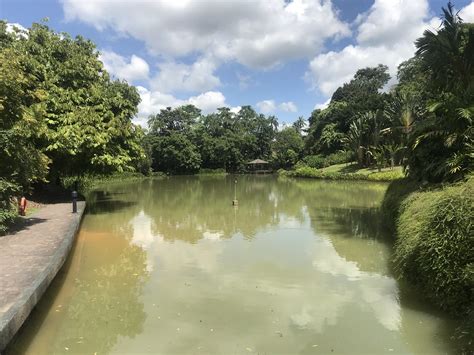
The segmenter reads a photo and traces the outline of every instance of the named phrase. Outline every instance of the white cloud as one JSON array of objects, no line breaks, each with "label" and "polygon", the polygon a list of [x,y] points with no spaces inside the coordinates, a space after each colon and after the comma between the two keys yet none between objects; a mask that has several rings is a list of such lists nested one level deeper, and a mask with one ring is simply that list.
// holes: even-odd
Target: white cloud
[{"label": "white cloud", "polygon": [[151,82],[152,88],[167,92],[174,92],[178,91],[191,92],[200,92],[213,89],[221,84],[220,79],[213,74],[217,67],[215,62],[209,58],[201,58],[190,65],[189,65],[172,61],[158,64],[159,69],[159,73],[155,76]]},{"label": "white cloud", "polygon": [[215,91],[209,91],[199,95],[188,98],[188,103],[194,105],[199,108],[205,113],[210,113],[216,111],[217,108],[223,107],[227,105],[225,101],[225,96],[221,92]]},{"label": "white cloud", "polygon": [[472,2],[461,10],[459,14],[459,15],[463,20],[466,23],[474,23],[474,1]]},{"label": "white cloud", "polygon": [[287,112],[297,112],[298,110],[296,105],[291,101],[287,102],[284,102],[279,105],[279,109],[282,111]]},{"label": "white cloud", "polygon": [[398,43],[410,43],[420,35],[420,31],[425,26],[423,22],[429,12],[428,0],[376,0],[370,10],[366,19],[359,25],[357,38],[358,44],[369,46],[379,46],[392,45]]},{"label": "white cloud", "polygon": [[357,29],[357,44],[349,45],[339,51],[332,51],[316,56],[310,63],[306,77],[312,84],[313,88],[317,89],[327,97],[331,95],[335,89],[351,79],[357,70],[361,68],[381,64],[387,65],[392,78],[396,75],[398,64],[414,55],[415,49],[414,42],[427,28],[436,29],[439,24],[439,19],[435,18],[428,19],[429,11],[427,0],[375,0],[374,4],[367,13],[359,16],[356,21]]},{"label": "white cloud", "polygon": [[23,31],[27,31],[27,29],[25,27],[18,23],[7,23],[6,25],[6,29],[7,33],[12,33],[15,27],[16,29]]},{"label": "white cloud", "polygon": [[231,107],[230,110],[232,113],[237,114],[240,112],[241,108],[241,106],[237,106],[235,107]]},{"label": "white cloud", "polygon": [[18,37],[19,36],[27,38],[28,34],[28,29],[18,23],[7,23],[6,26],[6,32],[9,33],[13,33],[17,31],[21,31],[18,33]]},{"label": "white cloud", "polygon": [[256,106],[259,111],[264,114],[266,114],[275,113],[276,111],[293,112],[297,112],[298,110],[297,106],[291,101],[285,102],[278,104],[273,100],[262,100],[264,101],[257,102]]},{"label": "white cloud", "polygon": [[[169,107],[175,108],[176,107],[188,104],[192,104],[201,109],[204,114],[214,112],[221,107],[228,107],[225,96],[221,92],[215,91],[208,91],[196,96],[192,96],[187,99],[179,99],[172,95],[163,93],[159,91],[149,90],[147,88],[140,86],[136,86],[141,97],[141,101],[138,108],[139,110],[137,117],[134,122],[145,127],[147,125],[148,117],[152,114],[159,113],[160,110]],[[240,109],[240,107],[230,107],[232,112],[237,113]]]},{"label": "white cloud", "polygon": [[146,88],[141,86],[137,86],[137,88],[141,98],[141,101],[138,107],[139,111],[137,117],[134,121],[139,124],[145,127],[147,124],[148,117],[152,114],[156,114],[162,109],[169,107],[176,107],[184,104],[185,101],[176,98],[172,95],[163,93],[158,91],[151,91]]},{"label": "white cloud", "polygon": [[78,20],[91,24],[101,31],[108,28],[122,34],[144,41],[152,53],[174,57],[180,57],[191,54],[210,54],[222,60],[235,60],[249,67],[267,68],[283,63],[288,60],[318,54],[326,40],[350,35],[349,26],[340,20],[330,1],[324,0],[295,0],[291,2],[283,0],[229,0],[225,1],[217,0],[183,1],[168,0],[156,1],[142,0],[117,2],[110,0],[62,0],[67,21]]},{"label": "white cloud", "polygon": [[265,100],[261,101],[256,104],[257,108],[261,113],[266,114],[272,113],[276,111],[276,104],[274,100]]},{"label": "white cloud", "polygon": [[331,98],[328,98],[324,103],[320,103],[315,105],[314,109],[318,109],[323,110],[328,107],[331,100]]},{"label": "white cloud", "polygon": [[126,80],[132,82],[138,80],[148,79],[149,71],[149,66],[147,62],[143,59],[135,55],[131,56],[130,60],[112,51],[108,51],[104,50],[101,53],[99,58],[104,64],[105,69],[111,74],[117,78]]}]

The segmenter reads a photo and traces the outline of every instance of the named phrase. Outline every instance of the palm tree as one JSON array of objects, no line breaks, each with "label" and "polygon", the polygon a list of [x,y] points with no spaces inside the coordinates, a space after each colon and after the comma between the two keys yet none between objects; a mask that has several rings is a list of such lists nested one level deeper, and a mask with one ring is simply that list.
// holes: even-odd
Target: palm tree
[{"label": "palm tree", "polygon": [[428,108],[428,117],[419,124],[417,128],[411,143],[410,170],[416,176],[436,180],[454,179],[459,178],[472,169],[474,165],[474,154],[473,150],[474,142],[473,130],[474,112],[474,24],[464,24],[458,13],[454,13],[454,6],[449,1],[447,9],[443,9],[444,16],[441,28],[436,33],[428,30],[416,41],[417,51],[416,55],[420,57],[426,70],[431,73],[430,87],[434,92],[436,99],[431,102]]},{"label": "palm tree", "polygon": [[302,116],[301,116],[293,123],[293,127],[301,134],[303,130],[306,125],[306,122]]},{"label": "palm tree", "polygon": [[346,135],[343,139],[343,142],[346,147],[354,152],[357,159],[358,165],[363,165],[364,159],[364,150],[366,150],[366,147],[364,147],[364,138],[366,133],[367,127],[367,123],[368,115],[362,114],[357,116],[355,120],[350,124],[349,129]]},{"label": "palm tree", "polygon": [[449,1],[447,8],[443,8],[443,18],[441,29],[436,32],[430,30],[426,30],[421,38],[416,41],[417,50],[416,55],[421,57],[425,65],[430,71],[432,75],[434,84],[439,88],[462,94],[462,91],[472,91],[474,84],[474,24],[464,24],[458,13],[454,13],[454,5]]},{"label": "palm tree", "polygon": [[408,135],[411,131],[416,120],[419,115],[417,106],[415,100],[406,93],[398,93],[398,92],[393,95],[393,100],[388,103],[384,111],[385,116],[392,122],[392,127],[386,128],[385,131],[401,131],[404,135]]}]

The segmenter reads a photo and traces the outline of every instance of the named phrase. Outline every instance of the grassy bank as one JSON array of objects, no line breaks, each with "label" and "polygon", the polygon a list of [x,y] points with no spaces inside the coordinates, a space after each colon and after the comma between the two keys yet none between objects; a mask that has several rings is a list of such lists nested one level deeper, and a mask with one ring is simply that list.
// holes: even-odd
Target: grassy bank
[{"label": "grassy bank", "polygon": [[279,175],[289,177],[311,178],[337,180],[357,180],[380,181],[392,181],[403,178],[404,174],[401,167],[389,168],[384,168],[379,171],[378,169],[366,168],[360,168],[355,164],[336,164],[328,167],[319,169],[306,166],[297,167],[293,170],[279,170]]},{"label": "grassy bank", "polygon": [[127,181],[136,181],[141,180],[147,178],[164,178],[166,174],[159,172],[155,172],[148,176],[138,173],[119,173],[108,175],[87,175],[77,176],[61,177],[61,185],[66,189],[72,191],[75,186],[76,181],[77,183],[77,190],[80,194],[84,196],[91,190],[104,184],[108,184]]},{"label": "grassy bank", "polygon": [[451,314],[464,320],[463,326],[459,328],[455,336],[465,340],[465,347],[462,352],[473,351],[472,332],[474,325],[473,303],[474,274],[474,176],[466,181],[449,186],[427,186],[422,189],[419,184],[405,179],[392,182],[386,193],[382,207],[385,214],[394,222],[396,237],[393,261],[398,277],[405,279],[420,289],[421,293],[434,304]]}]

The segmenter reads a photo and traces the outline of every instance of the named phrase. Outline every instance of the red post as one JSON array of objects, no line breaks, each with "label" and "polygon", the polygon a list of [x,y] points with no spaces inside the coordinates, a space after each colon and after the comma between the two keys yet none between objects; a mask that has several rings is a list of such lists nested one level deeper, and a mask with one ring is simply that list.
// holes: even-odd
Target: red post
[{"label": "red post", "polygon": [[19,207],[19,213],[21,216],[25,216],[26,212],[27,202],[26,198],[23,196],[22,198],[21,196]]}]

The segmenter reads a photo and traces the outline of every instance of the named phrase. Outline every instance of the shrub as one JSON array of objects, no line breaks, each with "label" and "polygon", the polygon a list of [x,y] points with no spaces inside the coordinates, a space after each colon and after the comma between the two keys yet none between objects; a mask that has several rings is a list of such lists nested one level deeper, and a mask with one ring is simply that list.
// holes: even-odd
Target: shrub
[{"label": "shrub", "polygon": [[353,153],[349,151],[339,151],[329,155],[325,158],[325,162],[326,166],[328,166],[338,164],[348,163],[352,161],[353,159]]},{"label": "shrub", "polygon": [[15,205],[12,200],[15,194],[19,193],[20,187],[17,185],[0,178],[0,235],[4,234],[7,231],[8,225],[12,223],[17,216],[17,209]]},{"label": "shrub", "polygon": [[352,159],[352,152],[340,151],[339,152],[333,153],[327,156],[320,155],[309,155],[303,158],[301,162],[308,167],[320,169],[333,165],[338,164],[349,163]]},{"label": "shrub", "polygon": [[421,192],[414,193],[404,200],[401,206],[401,211],[397,227],[398,238],[395,246],[394,259],[395,266],[400,276],[419,286],[424,293],[430,299],[441,308],[455,314],[465,314],[473,304],[474,270],[474,209],[474,177],[467,182],[433,191]]},{"label": "shrub", "polygon": [[402,171],[398,170],[390,170],[388,171],[376,172],[368,174],[368,180],[375,181],[392,181],[404,178],[404,174]]},{"label": "shrub", "polygon": [[313,168],[317,168],[319,169],[325,167],[325,157],[321,155],[308,155],[303,158],[302,161],[306,166]]},{"label": "shrub", "polygon": [[[133,172],[120,172],[122,173],[108,174],[110,175],[87,174],[79,176],[69,176],[61,177],[61,185],[66,189],[70,190],[74,189],[74,185],[77,181],[77,190],[80,194],[85,195],[93,188],[100,184],[107,183],[135,180],[139,180],[145,178],[144,174]],[[151,177],[159,177],[164,176],[160,172],[159,175],[154,175]]]},{"label": "shrub", "polygon": [[416,191],[420,188],[420,184],[412,179],[406,178],[398,179],[391,182],[387,189],[382,202],[381,208],[383,216],[385,217],[391,229],[395,230],[396,224],[398,220],[401,206],[402,202],[412,193]]}]

